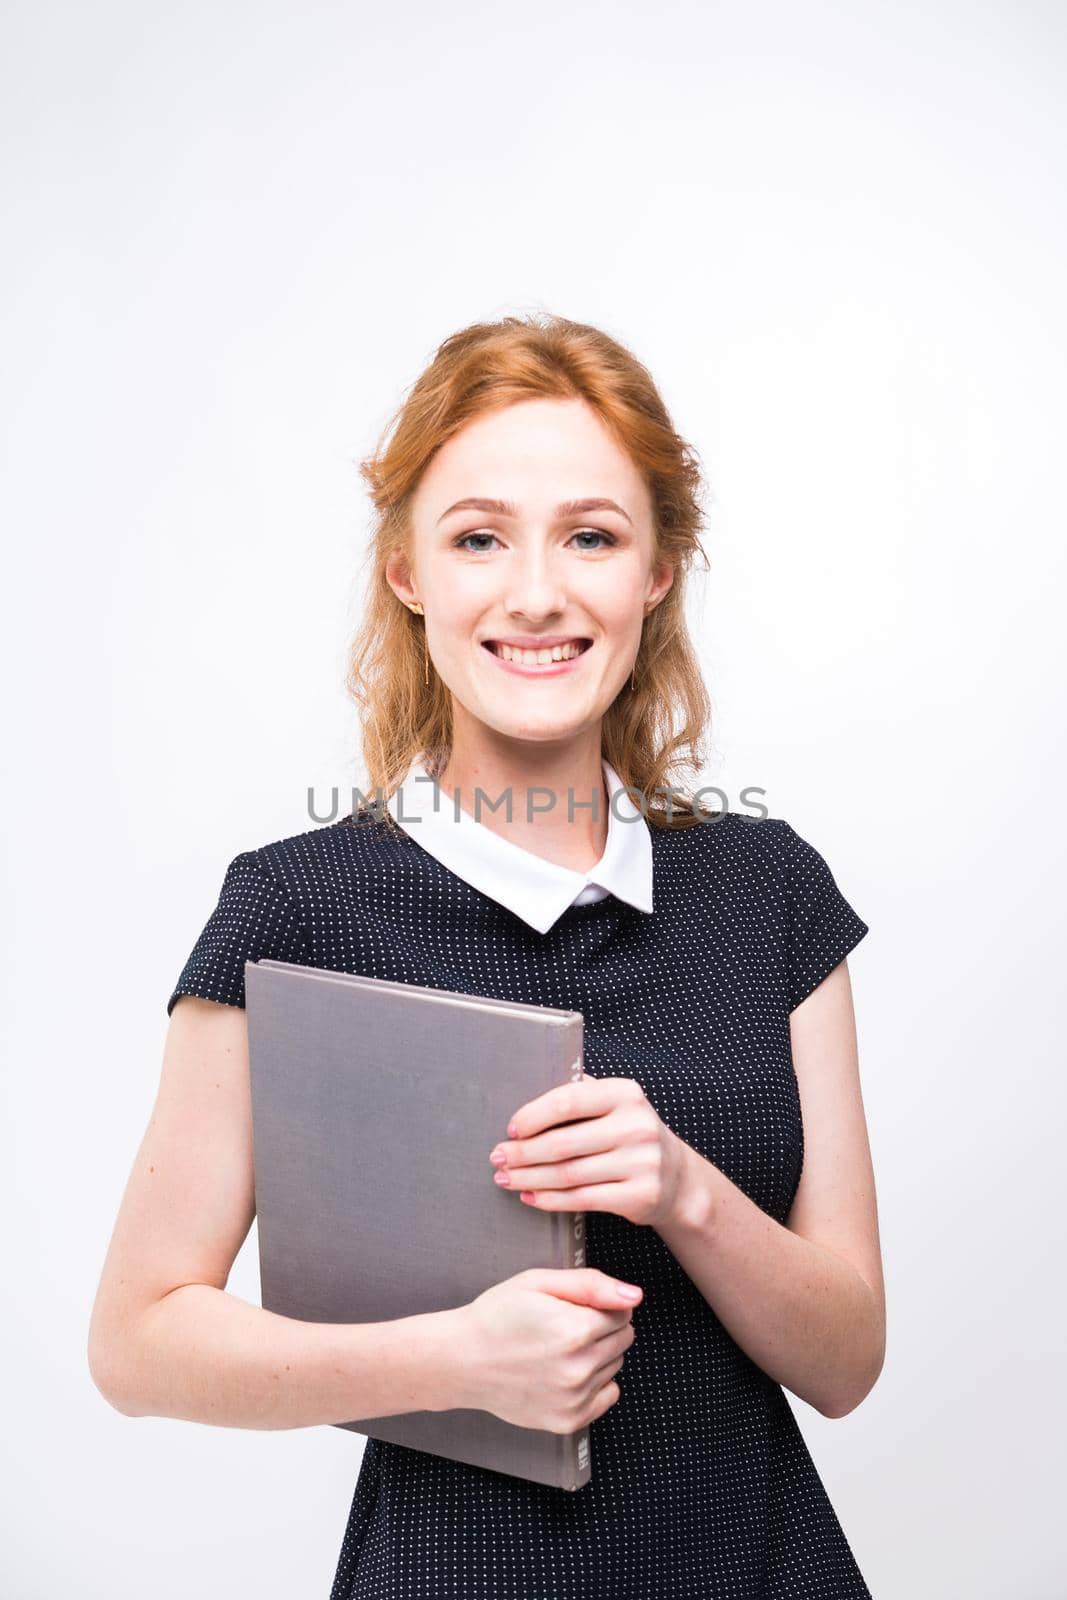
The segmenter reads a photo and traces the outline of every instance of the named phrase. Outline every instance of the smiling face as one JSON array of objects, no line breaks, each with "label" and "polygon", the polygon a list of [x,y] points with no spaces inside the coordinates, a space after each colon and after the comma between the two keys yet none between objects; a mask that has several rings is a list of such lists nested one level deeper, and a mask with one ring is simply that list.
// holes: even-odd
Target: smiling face
[{"label": "smiling face", "polygon": [[453,696],[458,729],[462,712],[505,737],[537,741],[567,739],[595,727],[627,681],[639,647],[643,618],[671,587],[670,563],[653,564],[653,506],[639,470],[584,401],[538,399],[509,405],[475,419],[437,451],[420,482],[413,501],[413,572],[398,555],[387,566],[387,579],[402,601],[419,600],[424,608],[427,645],[434,666]]}]

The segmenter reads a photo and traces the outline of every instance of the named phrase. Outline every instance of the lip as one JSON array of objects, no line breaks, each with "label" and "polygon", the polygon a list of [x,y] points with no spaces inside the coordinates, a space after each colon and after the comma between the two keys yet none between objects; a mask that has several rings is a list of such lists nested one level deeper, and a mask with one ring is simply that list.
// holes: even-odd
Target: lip
[{"label": "lip", "polygon": [[[509,673],[530,678],[552,677],[564,674],[576,668],[588,655],[593,647],[592,641],[588,642],[585,650],[568,660],[554,661],[544,664],[528,665],[506,660],[489,647],[491,641],[483,641],[482,647],[497,666]],[[579,636],[566,636],[557,638],[554,642],[561,644],[567,643]],[[553,648],[546,638],[536,648]],[[507,643],[507,640],[492,640],[493,643]],[[515,648],[535,648],[533,645]]]},{"label": "lip", "polygon": [[503,644],[520,649],[533,649],[550,648],[575,642],[591,643],[587,636],[565,635],[543,636],[494,636],[482,641],[485,644]]}]

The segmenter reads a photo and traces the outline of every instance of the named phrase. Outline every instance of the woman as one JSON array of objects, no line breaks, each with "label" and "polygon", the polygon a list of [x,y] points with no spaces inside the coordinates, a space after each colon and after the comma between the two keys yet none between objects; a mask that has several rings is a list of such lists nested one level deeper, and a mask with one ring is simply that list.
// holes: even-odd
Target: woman
[{"label": "woman", "polygon": [[[855,1409],[883,1365],[885,1313],[874,1185],[860,1090],[847,956],[866,932],[819,853],[783,820],[707,811],[673,783],[675,765],[696,769],[709,706],[684,623],[684,581],[699,546],[698,470],[645,368],[603,332],[560,319],[510,319],[469,328],[444,342],[365,471],[377,512],[367,610],[354,652],[350,685],[362,705],[370,794],[389,796],[334,823],[239,854],[174,990],[159,1100],[123,1202],[94,1310],[89,1356],[97,1385],[120,1410],[241,1426],[286,1428],[414,1409],[480,1406],[521,1424],[569,1432],[591,1423],[592,1480],[574,1494],[368,1439],[330,1600],[484,1596],[499,1600],[870,1596],[787,1403],[783,1385],[832,1418]],[[235,1300],[224,1284],[254,1214],[242,963],[267,957],[583,1012],[586,1048],[583,1079],[517,1108],[485,1170],[522,1204],[586,1214],[586,1268],[511,1278],[458,1309],[371,1326],[308,1325]]]}]

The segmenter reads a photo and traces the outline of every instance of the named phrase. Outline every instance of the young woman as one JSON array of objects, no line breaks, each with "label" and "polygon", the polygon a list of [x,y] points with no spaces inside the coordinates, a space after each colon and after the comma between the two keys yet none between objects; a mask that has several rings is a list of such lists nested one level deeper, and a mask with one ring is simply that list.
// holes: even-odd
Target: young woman
[{"label": "young woman", "polygon": [[[444,342],[364,470],[377,512],[366,614],[354,649],[350,686],[362,705],[371,797],[342,820],[238,854],[174,990],[158,1102],[128,1184],[95,1305],[89,1356],[95,1382],[119,1410],[243,1427],[290,1428],[419,1409],[481,1406],[521,1425],[570,1432],[591,1424],[592,1481],[572,1493],[368,1439],[330,1600],[660,1600],[870,1596],[784,1395],[787,1388],[829,1417],[844,1417],[868,1394],[883,1365],[885,1315],[874,1185],[860,1088],[847,956],[866,932],[819,853],[784,820],[707,810],[674,781],[698,766],[709,705],[685,627],[684,586],[699,545],[698,469],[643,365],[598,329],[554,318],[510,319],[467,329]],[[578,1011],[585,1016],[584,1078],[516,1108],[485,1168],[517,1204],[586,1213],[586,1268],[519,1274],[462,1307],[377,1325],[308,1325],[236,1299],[224,1287],[254,1210],[243,962],[266,957]]]}]

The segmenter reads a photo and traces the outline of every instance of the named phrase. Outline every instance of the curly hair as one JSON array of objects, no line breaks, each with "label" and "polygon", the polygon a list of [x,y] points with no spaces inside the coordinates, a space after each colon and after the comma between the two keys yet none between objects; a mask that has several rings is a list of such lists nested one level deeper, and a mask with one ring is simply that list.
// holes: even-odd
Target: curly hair
[{"label": "curly hair", "polygon": [[[422,475],[438,449],[478,415],[534,398],[583,399],[645,477],[654,510],[654,560],[667,559],[674,570],[673,585],[645,619],[634,669],[636,685],[619,693],[602,718],[602,754],[640,801],[650,825],[683,828],[711,816],[691,798],[679,778],[702,765],[711,705],[685,621],[685,580],[697,554],[709,568],[702,543],[701,473],[696,451],[677,434],[649,371],[628,349],[596,327],[540,312],[470,325],[445,340],[389,421],[372,456],[359,463],[375,512],[367,563],[367,603],[349,651],[344,684],[360,711],[363,755],[372,792],[391,795],[418,754],[424,757],[428,773],[438,777],[448,762],[453,730],[451,694],[430,664],[430,683],[424,682],[426,644],[421,619],[398,601],[384,574],[396,551],[412,555],[411,503]],[[380,801],[379,815],[392,822]]]}]

